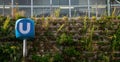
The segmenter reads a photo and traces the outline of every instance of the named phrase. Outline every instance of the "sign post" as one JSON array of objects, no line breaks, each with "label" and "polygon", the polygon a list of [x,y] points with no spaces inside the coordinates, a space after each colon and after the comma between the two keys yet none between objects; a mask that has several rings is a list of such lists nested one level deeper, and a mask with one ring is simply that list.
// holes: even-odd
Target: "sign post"
[{"label": "sign post", "polygon": [[26,45],[27,47],[27,42],[25,38],[23,41],[23,57],[26,57],[27,55],[27,48]]},{"label": "sign post", "polygon": [[27,39],[34,38],[35,34],[34,21],[32,19],[28,18],[23,18],[18,20],[17,19],[15,26],[15,32],[16,38],[23,40],[23,57],[26,57],[27,55]]}]

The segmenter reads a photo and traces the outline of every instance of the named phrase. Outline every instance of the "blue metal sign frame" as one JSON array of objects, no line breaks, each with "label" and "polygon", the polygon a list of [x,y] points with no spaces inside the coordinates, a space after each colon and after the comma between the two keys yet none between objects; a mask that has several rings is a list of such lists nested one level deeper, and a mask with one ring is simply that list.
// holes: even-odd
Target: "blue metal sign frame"
[{"label": "blue metal sign frame", "polygon": [[34,38],[35,36],[35,28],[34,21],[32,19],[28,18],[24,18],[17,20],[15,26],[15,32],[16,38],[23,39],[21,40],[25,39]]}]

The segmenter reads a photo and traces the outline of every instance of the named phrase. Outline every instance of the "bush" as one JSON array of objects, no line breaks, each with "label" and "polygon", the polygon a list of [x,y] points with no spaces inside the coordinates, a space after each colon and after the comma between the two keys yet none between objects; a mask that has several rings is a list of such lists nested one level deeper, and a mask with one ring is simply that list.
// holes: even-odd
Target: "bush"
[{"label": "bush", "polygon": [[12,45],[8,43],[8,45],[6,42],[5,44],[1,44],[0,47],[0,61],[5,62],[17,62],[21,61],[21,57],[22,55],[21,54],[20,47],[15,45]]}]

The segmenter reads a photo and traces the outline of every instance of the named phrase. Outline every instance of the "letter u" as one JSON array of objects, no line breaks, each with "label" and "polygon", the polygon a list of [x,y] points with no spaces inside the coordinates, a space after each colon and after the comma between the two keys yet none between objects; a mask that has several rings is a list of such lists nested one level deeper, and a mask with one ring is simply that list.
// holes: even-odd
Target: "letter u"
[{"label": "letter u", "polygon": [[19,31],[23,34],[28,34],[30,31],[30,23],[27,23],[27,24],[26,28],[27,26],[26,30],[23,30],[23,23],[19,23]]}]

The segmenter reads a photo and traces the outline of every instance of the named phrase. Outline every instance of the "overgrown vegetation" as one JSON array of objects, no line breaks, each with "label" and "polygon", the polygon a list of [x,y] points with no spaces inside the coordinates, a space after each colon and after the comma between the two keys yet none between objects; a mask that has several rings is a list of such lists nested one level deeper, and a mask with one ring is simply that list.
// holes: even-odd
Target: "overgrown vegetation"
[{"label": "overgrown vegetation", "polygon": [[[109,61],[115,62],[119,62],[119,57],[120,57],[119,53],[120,47],[119,48],[120,42],[120,38],[119,40],[120,34],[120,16],[115,17],[109,16],[104,16],[106,17],[102,17],[99,19],[95,19],[97,18],[93,17],[90,19],[87,17],[80,17],[77,19],[73,19],[69,20],[68,17],[64,17],[60,19],[55,19],[51,17],[46,17],[48,18],[43,17],[38,19],[33,18],[35,19],[36,27],[35,26],[36,32],[35,30],[36,34],[35,39],[29,40],[28,41],[28,52],[27,61],[30,62],[30,61],[33,62],[111,62]],[[1,55],[0,56],[0,61],[5,62],[21,62],[22,60],[22,41],[19,40],[15,38],[14,32],[14,28],[15,20],[18,18],[12,19],[10,17],[6,17],[0,16],[0,43],[1,41],[0,47],[0,51]]]}]

